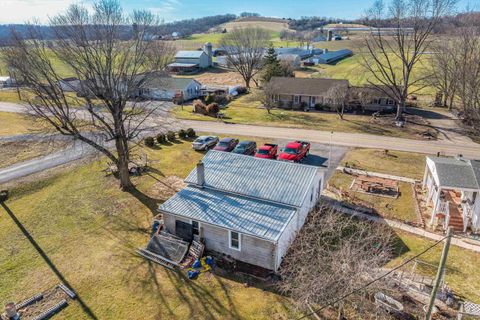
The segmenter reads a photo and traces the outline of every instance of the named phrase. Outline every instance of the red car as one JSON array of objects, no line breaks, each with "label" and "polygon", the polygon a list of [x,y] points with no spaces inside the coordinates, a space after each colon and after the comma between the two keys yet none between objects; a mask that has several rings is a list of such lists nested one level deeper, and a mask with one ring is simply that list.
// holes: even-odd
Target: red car
[{"label": "red car", "polygon": [[272,159],[277,159],[278,145],[274,144],[264,144],[263,146],[259,147],[255,155],[255,157],[259,158]]},{"label": "red car", "polygon": [[299,162],[303,160],[304,158],[308,156],[310,149],[310,144],[309,142],[299,141],[295,141],[287,144],[284,150],[279,154],[278,159],[279,160],[291,162]]}]

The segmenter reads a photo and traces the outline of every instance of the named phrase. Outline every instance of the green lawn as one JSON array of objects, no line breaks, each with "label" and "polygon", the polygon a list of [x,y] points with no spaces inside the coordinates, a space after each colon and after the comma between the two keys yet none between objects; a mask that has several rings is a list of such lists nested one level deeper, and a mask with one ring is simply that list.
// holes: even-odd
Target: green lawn
[{"label": "green lawn", "polygon": [[67,146],[67,142],[49,141],[18,141],[16,142],[0,142],[0,150],[3,150],[0,153],[0,167],[4,167],[20,162],[32,159],[38,157],[46,155],[64,148]]},{"label": "green lawn", "polygon": [[385,150],[367,149],[353,149],[348,152],[342,160],[341,165],[359,169],[363,170],[389,174],[407,177],[419,180],[423,178],[425,166],[425,155],[399,151],[393,151],[389,150],[387,154]]},{"label": "green lawn", "polygon": [[[232,280],[209,274],[202,275],[195,281],[188,281],[183,273],[177,273],[149,263],[133,254],[135,248],[146,245],[153,214],[149,208],[156,208],[164,195],[158,192],[164,178],[173,175],[185,177],[202,155],[190,149],[190,142],[180,142],[155,149],[136,149],[137,155],[146,152],[152,167],[151,176],[145,175],[133,180],[144,194],[136,197],[118,190],[116,181],[102,172],[105,166],[102,160],[62,170],[48,177],[10,186],[11,197],[6,204],[44,253],[51,266],[41,257],[10,217],[0,207],[0,275],[2,282],[0,289],[0,301],[21,300],[57,284],[60,276],[68,282],[84,302],[84,309],[77,300],[54,317],[58,319],[89,319],[83,310],[87,307],[99,319],[137,319],[140,311],[143,319],[288,319],[298,317],[286,298],[259,288],[245,286],[245,279]],[[452,247],[447,272],[447,280],[452,287],[470,299],[480,302],[480,269],[475,267],[479,261],[479,255]],[[403,259],[424,249],[431,242],[399,232],[399,237],[404,243],[401,254],[392,264],[400,263]],[[427,256],[430,262],[436,262],[439,258],[439,249]]]},{"label": "green lawn", "polygon": [[[226,108],[221,111],[225,113],[225,121],[232,123],[250,124],[272,126],[290,127],[329,131],[371,134],[396,137],[416,139],[420,139],[419,133],[426,130],[426,127],[411,124],[404,128],[399,128],[394,125],[393,121],[386,123],[383,117],[373,121],[371,116],[346,114],[344,120],[340,120],[338,115],[333,112],[306,112],[277,109],[271,110],[270,114],[264,109],[260,107],[261,103],[256,99],[253,93],[238,98],[229,103]],[[172,111],[175,116],[181,119],[209,121],[214,121],[215,119],[211,117],[198,114],[192,112],[193,108],[190,106],[181,107],[177,105]]]},{"label": "green lawn", "polygon": [[378,214],[384,217],[409,222],[417,222],[417,218],[415,210],[415,202],[413,194],[412,185],[408,183],[399,182],[399,188],[400,194],[398,198],[389,198],[370,195],[358,192],[354,192],[349,189],[355,177],[354,176],[337,171],[333,175],[328,182],[328,185],[349,193],[349,197],[348,201],[363,205],[369,208],[373,208]]}]

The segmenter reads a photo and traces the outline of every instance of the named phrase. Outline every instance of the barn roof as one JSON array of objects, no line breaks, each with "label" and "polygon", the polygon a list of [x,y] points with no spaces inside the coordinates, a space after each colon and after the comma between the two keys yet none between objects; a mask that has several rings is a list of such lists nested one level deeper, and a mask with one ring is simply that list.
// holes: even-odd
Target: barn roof
[{"label": "barn roof", "polygon": [[251,235],[272,241],[277,241],[285,227],[297,210],[291,207],[268,202],[206,188],[200,188],[193,186],[188,186],[179,192],[160,206],[161,211],[175,215],[181,216],[201,222],[215,225],[245,234]]},{"label": "barn roof", "polygon": [[[274,161],[267,159],[263,159],[237,154],[212,150],[207,153],[202,161],[205,167],[205,187],[276,203],[296,207],[302,206],[305,197],[309,190],[311,183],[315,177],[320,168],[312,166],[279,161]],[[186,179],[186,183],[196,184],[197,180],[196,167]]]},{"label": "barn roof", "polygon": [[175,56],[175,58],[200,58],[202,54],[206,54],[205,53],[204,51],[178,51]]}]

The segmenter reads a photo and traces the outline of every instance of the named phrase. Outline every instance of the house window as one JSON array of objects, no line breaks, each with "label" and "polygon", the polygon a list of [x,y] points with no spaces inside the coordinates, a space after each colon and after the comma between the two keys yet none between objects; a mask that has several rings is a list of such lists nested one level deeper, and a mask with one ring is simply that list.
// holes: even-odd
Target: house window
[{"label": "house window", "polygon": [[373,104],[380,104],[380,99],[374,99],[373,102]]},{"label": "house window", "polygon": [[232,249],[240,251],[241,249],[241,236],[238,232],[230,231],[229,232],[229,247]]},{"label": "house window", "polygon": [[200,225],[198,221],[193,220],[191,221],[192,227],[192,233],[195,235],[200,235]]},{"label": "house window", "polygon": [[389,99],[387,101],[388,106],[389,105],[394,105],[395,103],[393,100]]},{"label": "house window", "polygon": [[300,101],[300,97],[298,96],[294,96],[294,103],[299,103]]}]

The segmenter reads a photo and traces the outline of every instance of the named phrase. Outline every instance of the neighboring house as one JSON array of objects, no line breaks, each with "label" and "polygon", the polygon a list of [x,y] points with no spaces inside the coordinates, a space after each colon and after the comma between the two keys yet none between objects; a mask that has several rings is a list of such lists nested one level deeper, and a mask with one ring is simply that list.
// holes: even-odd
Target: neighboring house
[{"label": "neighboring house", "polygon": [[164,227],[170,233],[185,239],[199,238],[203,240],[207,250],[224,254],[244,263],[275,271],[279,268],[289,246],[304,223],[308,214],[318,201],[323,187],[325,171],[317,167],[300,164],[263,159],[237,154],[210,150],[186,179],[187,186],[160,206],[159,211],[163,214]]},{"label": "neighboring house", "polygon": [[147,78],[142,86],[143,88],[138,90],[137,97],[150,100],[182,101],[188,101],[200,97],[201,93],[201,84],[193,78],[179,78],[160,76],[153,76]]},{"label": "neighboring house", "polygon": [[202,69],[208,68],[213,66],[213,57],[212,44],[208,42],[204,46],[204,50],[192,51],[178,51],[175,56],[175,61],[167,66],[171,72],[188,73],[196,72]]},{"label": "neighboring house", "polygon": [[277,56],[278,60],[281,61],[285,62],[290,64],[292,68],[297,69],[299,69],[301,66],[302,60],[300,56],[296,54],[282,54]]},{"label": "neighboring house", "polygon": [[15,85],[15,79],[9,76],[0,76],[0,88],[5,87],[10,87],[14,85]]},{"label": "neighboring house", "polygon": [[74,77],[68,77],[70,78],[65,78],[58,81],[58,84],[61,89],[65,92],[80,92],[81,90],[81,82],[78,78]]},{"label": "neighboring house", "polygon": [[393,93],[387,96],[387,93],[392,91],[388,87],[384,86],[379,87],[369,86],[357,87],[359,86],[351,86],[349,94],[349,106],[353,108],[360,109],[363,111],[392,111],[397,109],[397,102],[389,96],[393,96]]},{"label": "neighboring house", "polygon": [[331,64],[339,61],[345,58],[353,55],[352,51],[348,49],[344,49],[335,51],[329,51],[326,49],[323,50],[325,51],[321,54],[316,55],[309,59],[309,61],[314,63],[317,64]]},{"label": "neighboring house", "polygon": [[328,93],[330,89],[338,86],[343,90],[348,92],[349,86],[348,80],[327,79],[317,78],[302,78],[280,77],[273,77],[270,82],[275,91],[273,99],[280,108],[299,108],[301,107],[314,109],[316,105],[328,105]]},{"label": "neighboring house", "polygon": [[424,176],[423,181],[423,187],[427,193],[426,199],[427,205],[432,207],[430,225],[434,227],[440,223],[444,223],[444,228],[450,226],[456,231],[465,232],[469,229],[474,232],[480,231],[480,161],[464,159],[460,157],[454,158],[448,158],[427,156]]}]

